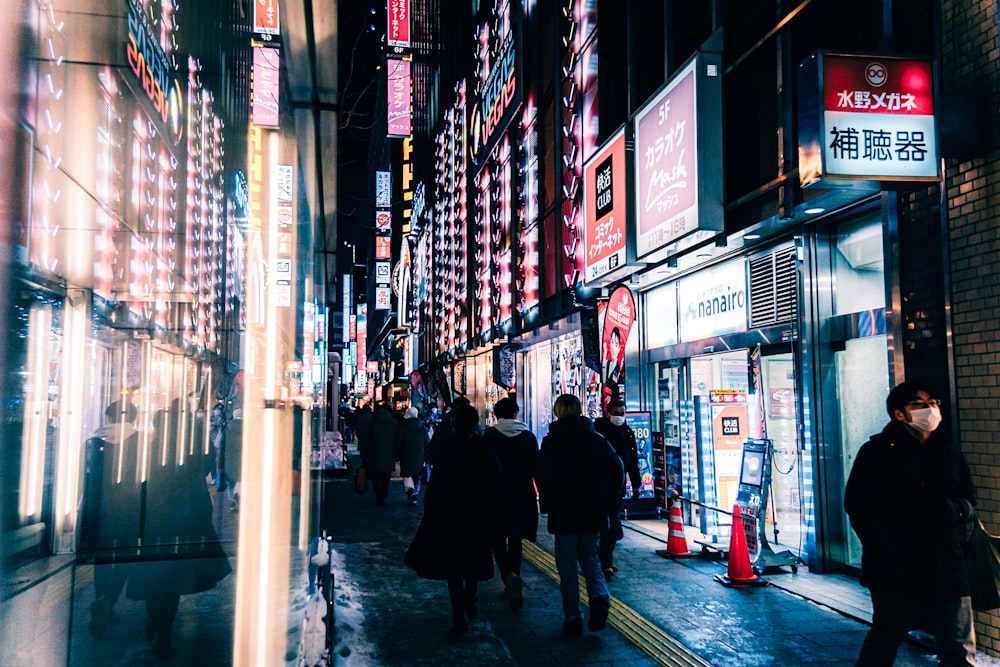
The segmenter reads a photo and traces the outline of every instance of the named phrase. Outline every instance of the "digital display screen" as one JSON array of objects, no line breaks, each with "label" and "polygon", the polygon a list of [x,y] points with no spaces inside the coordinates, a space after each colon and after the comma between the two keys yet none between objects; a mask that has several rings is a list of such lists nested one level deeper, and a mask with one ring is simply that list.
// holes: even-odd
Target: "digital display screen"
[{"label": "digital display screen", "polygon": [[764,469],[765,456],[765,452],[749,451],[745,450],[743,454],[743,461],[739,484],[758,487],[762,486]]}]

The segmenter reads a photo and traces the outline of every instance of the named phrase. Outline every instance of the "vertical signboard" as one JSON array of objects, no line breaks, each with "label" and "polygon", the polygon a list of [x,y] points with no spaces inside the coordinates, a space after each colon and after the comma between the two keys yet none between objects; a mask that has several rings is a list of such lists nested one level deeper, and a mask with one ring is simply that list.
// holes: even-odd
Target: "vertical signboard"
[{"label": "vertical signboard", "polygon": [[278,0],[254,0],[253,5],[254,32],[259,34],[274,35],[280,34],[279,10],[279,4]]},{"label": "vertical signboard", "polygon": [[611,281],[609,274],[616,274],[625,267],[626,251],[627,175],[626,134],[623,127],[584,165],[584,223],[583,236],[585,281],[596,286]]},{"label": "vertical signboard", "polygon": [[939,159],[934,111],[933,66],[931,61],[879,56],[816,53],[800,66],[800,182],[804,187],[823,180],[856,180],[933,181],[939,178]]},{"label": "vertical signboard", "polygon": [[387,42],[390,47],[396,47],[407,48],[411,46],[410,31],[410,10],[411,0],[388,0],[387,9]]},{"label": "vertical signboard", "polygon": [[376,171],[376,179],[375,202],[376,208],[389,208],[391,205],[391,172],[387,171]]},{"label": "vertical signboard", "polygon": [[[718,232],[723,230],[722,189],[717,160],[721,150],[721,120],[718,116],[718,105],[721,101],[721,75],[715,54],[697,54],[648,102],[637,112],[635,119],[635,139],[636,255],[640,259],[698,231]],[[702,157],[712,160],[713,164],[702,166]]]},{"label": "vertical signboard", "polygon": [[408,137],[411,132],[410,61],[403,59],[387,58],[387,136],[392,137]]},{"label": "vertical signboard", "polygon": [[277,48],[267,47],[253,47],[252,118],[252,123],[259,127],[277,128],[279,124],[279,85],[280,53]]},{"label": "vertical signboard", "polygon": [[624,400],[626,376],[624,362],[626,345],[637,316],[634,297],[630,289],[625,286],[619,286],[612,293],[603,311],[602,349],[603,367],[602,379],[604,384],[602,395],[602,412],[610,400],[617,398]]}]

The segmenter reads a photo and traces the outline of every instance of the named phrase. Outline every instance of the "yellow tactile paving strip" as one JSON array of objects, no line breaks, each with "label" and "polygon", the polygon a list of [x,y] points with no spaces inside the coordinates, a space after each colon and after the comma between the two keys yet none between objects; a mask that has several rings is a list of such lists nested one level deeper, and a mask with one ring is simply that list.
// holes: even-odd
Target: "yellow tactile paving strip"
[{"label": "yellow tactile paving strip", "polygon": [[[709,663],[691,652],[684,646],[668,635],[664,631],[631,608],[612,596],[608,624],[644,651],[660,664],[669,667],[712,667]],[[523,545],[525,559],[544,573],[558,581],[558,575],[553,556],[533,543],[524,540]],[[579,580],[582,601],[589,604],[582,575]]]}]

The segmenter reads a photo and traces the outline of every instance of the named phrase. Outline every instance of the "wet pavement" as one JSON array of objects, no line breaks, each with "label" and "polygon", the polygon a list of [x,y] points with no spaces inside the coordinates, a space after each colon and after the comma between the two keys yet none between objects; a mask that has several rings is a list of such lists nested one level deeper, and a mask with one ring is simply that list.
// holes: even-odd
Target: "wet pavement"
[{"label": "wet pavement", "polygon": [[[526,548],[523,609],[514,613],[506,606],[499,577],[479,585],[479,616],[466,636],[449,640],[450,610],[445,583],[418,579],[401,561],[421,516],[422,506],[408,507],[401,481],[393,478],[387,507],[375,508],[373,494],[357,496],[347,478],[326,483],[323,524],[334,544],[335,602],[333,665],[655,665],[659,664],[762,665],[852,665],[867,628],[863,601],[867,596],[857,583],[843,577],[825,577],[804,572],[767,575],[769,586],[741,588],[723,586],[713,578],[726,572],[726,562],[698,557],[668,560],[655,554],[666,547],[666,520],[661,533],[653,521],[629,523],[615,555],[618,572],[609,584],[614,603],[608,629],[573,640],[563,637],[558,585],[551,567],[552,540],[541,517],[538,550]],[[929,647],[915,638],[902,646],[896,665],[938,665]],[[663,642],[676,642],[683,650],[665,655],[660,647]],[[982,655],[980,666],[1000,663]]]}]

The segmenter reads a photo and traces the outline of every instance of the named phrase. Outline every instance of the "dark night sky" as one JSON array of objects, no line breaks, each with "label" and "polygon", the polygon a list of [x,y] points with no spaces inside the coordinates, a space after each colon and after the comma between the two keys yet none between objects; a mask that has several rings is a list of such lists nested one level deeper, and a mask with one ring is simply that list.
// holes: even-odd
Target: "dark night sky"
[{"label": "dark night sky", "polygon": [[340,264],[345,269],[350,260],[349,250],[345,244],[358,246],[356,261],[362,264],[365,260],[372,222],[366,213],[370,208],[368,188],[368,172],[367,157],[373,118],[373,107],[378,88],[378,77],[381,71],[385,8],[383,3],[372,3],[356,0],[342,0],[339,4],[339,73],[341,120],[339,132],[338,179],[338,232],[340,240]]}]

